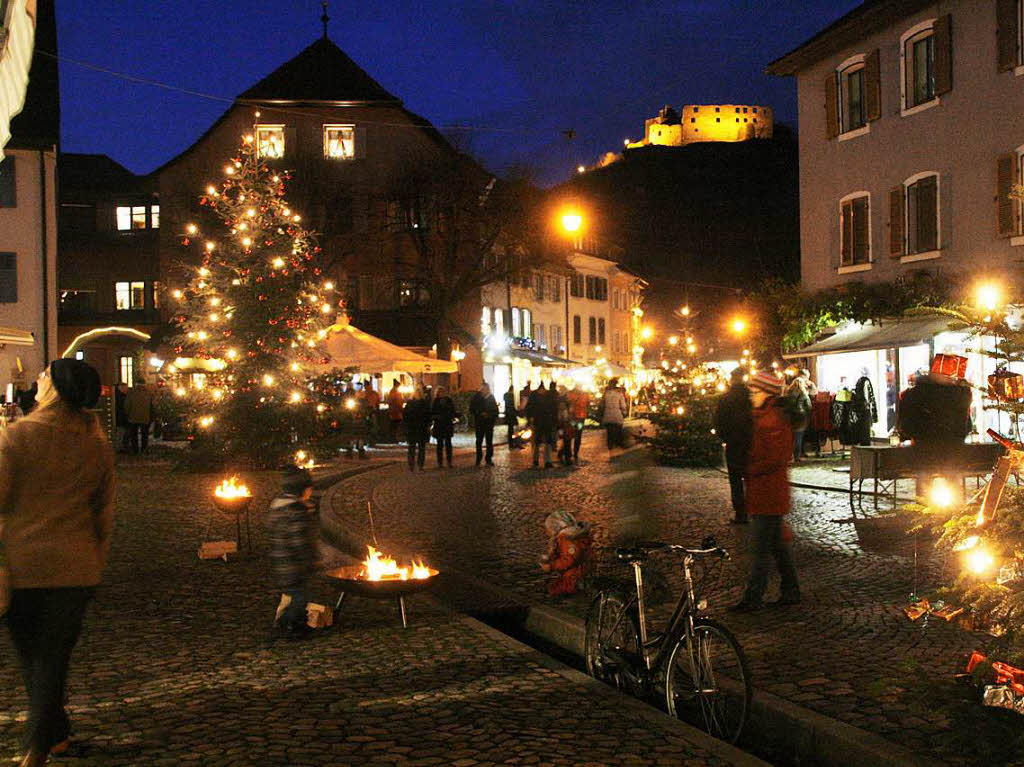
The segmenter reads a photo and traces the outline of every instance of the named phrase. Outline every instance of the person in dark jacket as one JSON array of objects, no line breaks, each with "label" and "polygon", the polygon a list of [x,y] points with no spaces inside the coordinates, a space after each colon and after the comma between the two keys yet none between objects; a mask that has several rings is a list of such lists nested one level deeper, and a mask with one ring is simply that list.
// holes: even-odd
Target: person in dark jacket
[{"label": "person in dark jacket", "polygon": [[444,386],[440,386],[435,390],[431,409],[433,435],[435,439],[437,448],[437,462],[438,468],[442,468],[446,457],[448,467],[452,467],[453,453],[452,439],[454,432],[454,425],[457,415],[454,403]]},{"label": "person in dark jacket", "polygon": [[963,443],[970,430],[969,414],[972,394],[969,385],[959,384],[951,377],[932,373],[918,378],[914,386],[902,392],[898,406],[896,428],[901,438],[912,440],[916,446],[939,451]]},{"label": "person in dark jacket", "polygon": [[402,415],[402,420],[405,424],[408,462],[410,470],[414,470],[418,466],[422,470],[424,465],[426,444],[429,439],[429,435],[431,416],[430,406],[422,385],[417,385],[412,399],[405,403]]},{"label": "person in dark jacket", "polygon": [[557,392],[540,385],[531,395],[527,404],[527,417],[531,421],[533,432],[533,467],[539,467],[539,457],[542,446],[544,454],[544,469],[553,467],[551,459],[551,449],[555,442],[558,413]]},{"label": "person in dark jacket", "polygon": [[729,390],[720,399],[716,408],[714,420],[716,434],[726,445],[725,451],[727,471],[730,485],[732,506],[734,510],[733,524],[746,524],[748,520],[744,497],[743,474],[745,470],[752,437],[753,424],[749,390],[744,381],[746,371],[742,368],[735,368],[730,377],[731,384]]},{"label": "person in dark jacket", "polygon": [[508,430],[508,445],[510,450],[519,449],[519,445],[515,435],[518,424],[518,417],[519,413],[516,407],[516,397],[514,387],[510,382],[509,390],[504,394],[504,408],[505,420]]},{"label": "person in dark jacket", "polygon": [[861,376],[855,384],[853,395],[853,408],[857,416],[855,427],[856,444],[863,446],[871,446],[871,426],[878,421],[878,411],[872,384],[868,374],[867,367],[861,369]]},{"label": "person in dark jacket", "polygon": [[270,534],[270,562],[275,587],[283,592],[275,623],[281,631],[292,637],[301,637],[310,633],[307,623],[308,583],[314,572],[317,555],[315,512],[310,501],[313,489],[312,476],[308,470],[292,467],[284,470],[281,490],[271,503],[267,517]]},{"label": "person in dark jacket", "polygon": [[774,604],[780,606],[797,604],[802,600],[792,553],[792,530],[785,520],[791,508],[788,468],[792,453],[792,423],[799,417],[782,399],[782,381],[769,373],[760,372],[749,377],[748,387],[751,391],[753,430],[744,476],[746,510],[753,518],[753,563],[745,592],[740,602],[729,609],[736,612],[754,612],[762,609],[764,593],[774,560],[781,576],[781,596]]},{"label": "person in dark jacket", "polygon": [[488,466],[493,465],[493,436],[494,428],[499,412],[497,403],[487,383],[483,383],[480,390],[474,394],[470,402],[470,411],[474,420],[476,455],[476,463],[478,467],[484,457],[483,445],[486,441],[486,462]]}]

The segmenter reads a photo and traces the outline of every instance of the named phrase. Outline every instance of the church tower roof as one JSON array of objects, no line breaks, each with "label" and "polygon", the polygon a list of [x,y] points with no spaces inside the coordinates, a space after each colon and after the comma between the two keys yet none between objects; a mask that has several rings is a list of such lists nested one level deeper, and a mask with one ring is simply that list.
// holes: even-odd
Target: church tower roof
[{"label": "church tower roof", "polygon": [[374,103],[389,102],[400,105],[400,100],[386,90],[328,38],[322,37],[238,96],[238,101],[315,102],[346,103]]}]

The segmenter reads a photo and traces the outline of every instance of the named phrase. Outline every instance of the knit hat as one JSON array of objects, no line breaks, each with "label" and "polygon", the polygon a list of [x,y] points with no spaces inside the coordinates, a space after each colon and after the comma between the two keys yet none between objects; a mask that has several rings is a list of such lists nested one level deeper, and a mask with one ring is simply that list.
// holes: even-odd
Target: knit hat
[{"label": "knit hat", "polygon": [[289,495],[301,495],[306,488],[314,486],[313,479],[309,470],[294,466],[290,466],[283,471],[282,484],[282,492]]},{"label": "knit hat", "polygon": [[577,521],[571,513],[565,510],[557,510],[549,515],[545,520],[545,529],[552,538],[564,529],[570,527],[577,525]]},{"label": "knit hat", "polygon": [[101,390],[100,376],[93,367],[84,361],[75,359],[61,358],[50,363],[49,372],[51,382],[63,402],[75,410],[92,408],[97,404]]},{"label": "knit hat", "polygon": [[781,394],[783,381],[770,373],[762,371],[750,376],[748,380],[747,384],[750,389],[765,392],[777,396]]}]

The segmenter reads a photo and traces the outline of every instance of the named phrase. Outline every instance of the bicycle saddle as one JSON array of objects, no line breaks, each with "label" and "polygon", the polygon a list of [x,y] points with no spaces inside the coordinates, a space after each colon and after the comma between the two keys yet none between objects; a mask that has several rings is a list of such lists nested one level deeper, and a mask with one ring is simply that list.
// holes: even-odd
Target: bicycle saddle
[{"label": "bicycle saddle", "polygon": [[616,548],[615,552],[619,560],[628,563],[640,561],[645,561],[651,552],[663,549],[668,545],[662,542],[640,542],[630,546]]}]

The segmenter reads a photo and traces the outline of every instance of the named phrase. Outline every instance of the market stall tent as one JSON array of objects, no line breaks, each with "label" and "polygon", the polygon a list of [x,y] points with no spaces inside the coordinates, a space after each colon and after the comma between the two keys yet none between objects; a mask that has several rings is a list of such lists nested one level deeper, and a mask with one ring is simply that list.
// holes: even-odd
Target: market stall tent
[{"label": "market stall tent", "polygon": [[459,367],[455,361],[434,359],[410,351],[360,330],[345,320],[330,327],[321,348],[329,360],[321,366],[327,368],[354,368],[362,373],[371,374],[395,371],[417,374],[456,373]]}]

